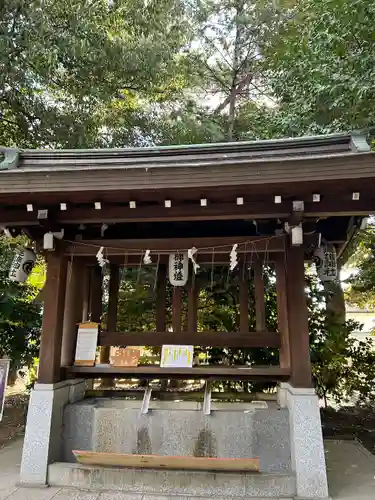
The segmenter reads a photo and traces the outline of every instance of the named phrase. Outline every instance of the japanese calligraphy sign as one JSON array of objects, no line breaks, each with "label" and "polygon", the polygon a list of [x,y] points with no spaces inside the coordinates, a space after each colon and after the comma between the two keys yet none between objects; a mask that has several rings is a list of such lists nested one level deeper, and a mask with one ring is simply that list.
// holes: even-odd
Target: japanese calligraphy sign
[{"label": "japanese calligraphy sign", "polygon": [[87,323],[82,323],[79,325],[77,338],[75,358],[75,364],[83,366],[95,366],[97,344],[98,338],[98,331],[99,327],[98,323],[93,323],[89,322]]},{"label": "japanese calligraphy sign", "polygon": [[162,350],[160,366],[164,368],[191,368],[193,365],[194,346],[174,345],[163,345]]},{"label": "japanese calligraphy sign", "polygon": [[188,277],[188,255],[185,253],[173,253],[175,254],[170,254],[169,259],[169,277],[170,283],[174,286],[183,286],[187,283]]}]

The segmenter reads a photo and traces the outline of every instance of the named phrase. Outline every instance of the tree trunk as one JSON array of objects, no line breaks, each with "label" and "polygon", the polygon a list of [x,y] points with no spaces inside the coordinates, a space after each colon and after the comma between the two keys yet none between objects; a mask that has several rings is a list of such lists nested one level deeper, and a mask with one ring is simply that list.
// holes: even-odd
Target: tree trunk
[{"label": "tree trunk", "polygon": [[240,67],[241,51],[241,46],[243,27],[239,19],[243,14],[244,8],[243,0],[239,0],[236,6],[236,31],[233,56],[232,75],[232,81],[230,95],[228,120],[227,139],[228,141],[232,141],[234,137],[235,120],[236,112],[236,104],[238,92],[238,75]]},{"label": "tree trunk", "polygon": [[[346,317],[345,300],[343,288],[340,279],[336,282],[325,282],[323,283],[326,300],[326,307],[327,311],[330,315],[337,323],[341,324],[345,323]],[[341,266],[338,262],[338,275],[340,274]]]}]

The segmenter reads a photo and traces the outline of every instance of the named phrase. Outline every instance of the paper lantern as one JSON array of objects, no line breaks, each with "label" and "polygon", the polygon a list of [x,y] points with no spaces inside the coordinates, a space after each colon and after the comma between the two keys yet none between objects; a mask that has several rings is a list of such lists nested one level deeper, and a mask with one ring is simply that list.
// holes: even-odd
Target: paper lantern
[{"label": "paper lantern", "polygon": [[175,253],[169,255],[169,279],[170,283],[174,286],[183,286],[187,283],[188,277],[188,257],[186,253]]},{"label": "paper lantern", "polygon": [[17,250],[12,263],[9,274],[9,280],[16,282],[24,282],[28,277],[31,273],[35,263],[36,259],[36,255],[33,250],[27,248]]},{"label": "paper lantern", "polygon": [[338,276],[337,263],[336,252],[334,247],[330,245],[330,249],[324,246],[322,246],[315,251],[313,261],[315,264],[318,276],[324,282],[331,281],[335,281]]}]

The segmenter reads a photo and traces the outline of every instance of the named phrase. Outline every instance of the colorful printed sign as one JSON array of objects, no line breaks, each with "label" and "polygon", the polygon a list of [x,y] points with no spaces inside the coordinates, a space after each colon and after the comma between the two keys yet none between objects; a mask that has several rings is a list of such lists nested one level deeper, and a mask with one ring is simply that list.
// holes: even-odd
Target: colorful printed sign
[{"label": "colorful printed sign", "polygon": [[139,349],[128,347],[124,348],[116,347],[112,350],[110,359],[113,366],[118,367],[134,367],[138,366],[139,359],[141,354],[141,350]]},{"label": "colorful printed sign", "polygon": [[163,345],[162,350],[160,366],[164,368],[190,368],[193,366],[194,346],[178,345]]}]

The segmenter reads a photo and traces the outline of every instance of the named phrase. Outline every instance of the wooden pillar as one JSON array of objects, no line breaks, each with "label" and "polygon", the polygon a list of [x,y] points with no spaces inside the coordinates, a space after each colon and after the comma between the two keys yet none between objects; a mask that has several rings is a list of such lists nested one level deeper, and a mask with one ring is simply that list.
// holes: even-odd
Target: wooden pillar
[{"label": "wooden pillar", "polygon": [[240,332],[249,332],[249,320],[248,311],[249,297],[248,282],[247,275],[244,262],[242,262],[240,267],[239,286],[239,301],[240,323]]},{"label": "wooden pillar", "polygon": [[[110,276],[108,292],[108,299],[107,322],[107,332],[115,332],[117,324],[118,294],[119,290],[119,266],[116,264],[110,264]],[[109,363],[110,359],[110,346],[102,346],[100,349],[100,363]]]},{"label": "wooden pillar", "polygon": [[287,302],[286,277],[286,264],[285,253],[276,254],[276,285],[277,307],[277,314],[278,328],[280,336],[280,366],[283,368],[290,368],[290,357],[289,334]]},{"label": "wooden pillar", "polygon": [[[176,286],[173,287],[172,304],[172,326],[173,332],[177,333],[181,333],[181,315],[182,309],[181,305],[182,299],[182,287]],[[177,341],[177,336],[176,339]]]},{"label": "wooden pillar", "polygon": [[166,296],[167,274],[167,269],[165,264],[160,264],[158,270],[157,282],[156,297],[156,332],[164,332],[166,329]]},{"label": "wooden pillar", "polygon": [[309,342],[308,317],[308,312],[305,291],[304,260],[304,252],[303,247],[292,246],[286,245],[286,275],[287,303],[289,334],[291,371],[290,383],[295,387],[304,388],[308,388],[312,387],[312,381]]},{"label": "wooden pillar", "polygon": [[63,337],[62,342],[61,365],[64,366],[70,366],[74,364],[75,355],[77,332],[77,324],[82,320],[82,303],[83,295],[82,282],[84,273],[84,269],[82,266],[82,261],[79,259],[72,259],[68,265],[68,274],[65,301],[65,306],[63,326]]},{"label": "wooden pillar", "polygon": [[41,337],[41,342],[39,358],[38,382],[48,384],[59,382],[61,379],[61,355],[64,311],[67,276],[67,268],[68,260],[62,253],[57,250],[47,254],[47,274],[44,293],[43,323]]},{"label": "wooden pillar", "polygon": [[82,322],[85,322],[89,320],[90,308],[90,290],[91,272],[91,268],[87,266],[84,266],[83,268],[82,297],[83,302],[82,317]]},{"label": "wooden pillar", "polygon": [[101,323],[102,309],[102,270],[100,266],[95,266],[91,268],[90,277],[90,296],[89,315],[91,315],[90,320],[97,323]]},{"label": "wooden pillar", "polygon": [[256,332],[263,332],[266,330],[265,313],[265,294],[263,272],[263,265],[260,259],[256,259],[254,263],[254,278],[255,298],[256,320]]},{"label": "wooden pillar", "polygon": [[197,316],[198,310],[198,304],[199,288],[196,281],[195,276],[190,282],[188,292],[188,313],[187,328],[188,332],[197,332],[198,314]]}]

